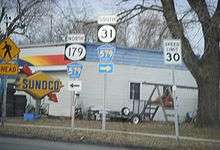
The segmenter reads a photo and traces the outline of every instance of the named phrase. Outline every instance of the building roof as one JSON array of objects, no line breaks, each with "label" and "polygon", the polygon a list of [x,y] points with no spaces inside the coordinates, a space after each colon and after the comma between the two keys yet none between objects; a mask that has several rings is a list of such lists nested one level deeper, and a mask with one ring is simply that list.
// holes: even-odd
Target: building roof
[{"label": "building roof", "polygon": [[[172,66],[168,65],[165,65],[164,62],[163,51],[161,50],[145,49],[129,48],[117,47],[116,50],[113,60],[113,63],[118,64],[128,65],[144,67],[159,68],[169,68]],[[89,44],[87,47],[87,53],[86,60],[89,61],[99,61],[97,55],[97,50],[96,50],[99,45],[95,44]],[[183,65],[175,66],[176,70],[177,69],[185,70],[186,68],[184,64]]]},{"label": "building roof", "polygon": [[[58,44],[52,44],[36,45],[24,46],[20,46],[21,50],[19,65],[21,66],[25,63],[26,63],[33,66],[41,66],[46,65],[44,66],[53,65],[65,65],[71,62],[72,61],[64,60],[64,55],[65,43],[60,43]],[[168,65],[165,65],[164,62],[163,54],[162,50],[144,49],[130,48],[116,47],[116,51],[114,55],[113,62],[115,64],[127,65],[143,67],[160,68],[169,68],[172,66]],[[87,52],[86,57],[86,61],[91,62],[99,62],[99,60],[97,54],[97,47],[101,46],[101,44],[85,43],[86,48]],[[185,65],[181,65],[179,66],[175,66],[176,69],[185,70],[187,70],[186,69]],[[64,66],[63,70],[67,68],[65,67]],[[26,60],[25,57],[29,57]]]}]

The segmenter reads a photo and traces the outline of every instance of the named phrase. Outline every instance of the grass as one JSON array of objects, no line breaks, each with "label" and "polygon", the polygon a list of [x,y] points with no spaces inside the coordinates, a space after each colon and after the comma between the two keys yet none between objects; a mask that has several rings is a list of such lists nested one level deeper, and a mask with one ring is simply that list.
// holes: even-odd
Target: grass
[{"label": "grass", "polygon": [[19,126],[15,127],[6,125],[4,128],[0,128],[0,135],[5,136],[5,135],[32,138],[39,138],[43,139],[56,141],[75,142],[95,144],[108,144],[116,146],[124,146],[129,147],[133,149],[141,148],[144,149],[148,148],[155,149],[171,149],[176,150],[174,149],[183,150],[189,149],[196,150],[206,150],[208,149],[213,150],[217,150],[220,148],[220,144],[215,143],[197,142],[182,140],[180,145],[177,144],[174,139],[150,137],[146,136],[138,135],[131,135],[124,133],[115,133],[98,131],[84,131],[80,130],[62,129],[48,128],[38,127],[23,127]]},{"label": "grass", "polygon": [[[128,122],[109,122],[109,120],[106,124],[106,129],[109,130],[127,131],[130,132],[148,133],[163,134],[167,134],[174,135],[175,133],[174,124],[172,123],[158,122],[150,122],[150,121],[135,125]],[[180,124],[180,135],[183,136],[195,137],[200,138],[215,139],[220,140],[220,127],[218,128],[202,128],[194,127],[193,125],[189,124]],[[19,124],[27,124],[40,125],[59,126],[70,127],[71,123],[70,119],[68,118],[61,117],[59,118],[45,118],[36,120],[31,122],[27,121],[23,121],[23,119],[21,118],[7,118],[6,122],[8,123]],[[101,121],[92,121],[80,120],[76,120],[75,122],[75,126],[81,128],[97,129],[101,129]]]}]

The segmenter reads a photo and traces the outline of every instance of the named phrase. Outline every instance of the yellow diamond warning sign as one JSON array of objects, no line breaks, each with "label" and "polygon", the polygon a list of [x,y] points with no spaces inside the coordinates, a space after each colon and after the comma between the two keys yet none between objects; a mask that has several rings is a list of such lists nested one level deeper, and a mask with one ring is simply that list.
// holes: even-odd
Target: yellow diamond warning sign
[{"label": "yellow diamond warning sign", "polygon": [[34,74],[30,76],[29,76],[26,78],[22,78],[22,77],[16,81],[16,88],[17,90],[21,90],[26,92],[33,96],[36,99],[41,99],[50,93],[55,92],[59,92],[60,90],[63,86],[61,81],[60,80],[56,80],[52,77],[46,74],[41,72],[38,72]]},{"label": "yellow diamond warning sign", "polygon": [[17,64],[0,64],[0,75],[15,75],[19,72],[19,68]]},{"label": "yellow diamond warning sign", "polygon": [[17,56],[19,54],[20,50],[12,40],[8,37],[7,38],[1,41],[0,46],[0,56],[2,60],[6,63],[7,63]]}]

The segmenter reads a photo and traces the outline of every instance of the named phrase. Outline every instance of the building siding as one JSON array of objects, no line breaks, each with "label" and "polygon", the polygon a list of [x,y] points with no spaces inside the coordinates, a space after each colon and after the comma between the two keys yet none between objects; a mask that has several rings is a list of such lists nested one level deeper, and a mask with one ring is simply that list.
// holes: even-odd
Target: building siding
[{"label": "building siding", "polygon": [[[147,82],[158,84],[172,84],[172,76],[171,67],[164,64],[162,52],[155,52],[150,50],[130,49],[117,47],[113,62],[115,65],[113,74],[107,74],[106,106],[107,110],[120,111],[124,106],[129,107],[132,111],[133,102],[130,98],[130,91],[129,82],[138,82],[140,83]],[[79,96],[77,100],[78,105],[82,107],[85,113],[91,106],[98,108],[102,108],[103,104],[104,82],[104,75],[98,73],[98,58],[96,48],[100,45],[94,44],[86,44],[87,54],[86,61],[80,61],[83,67],[79,80],[82,80],[82,91],[79,92]],[[53,103],[45,98],[46,102],[50,104],[49,111],[49,115],[60,116],[70,116],[71,104],[71,93],[67,87],[68,79],[66,71],[66,64],[60,65],[52,64],[54,65],[40,66],[33,66],[31,70],[36,71],[42,70],[45,71],[52,76],[61,80],[64,86],[58,94],[59,102],[57,103]],[[177,95],[180,102],[179,107],[180,119],[183,120],[187,112],[196,110],[197,100],[197,89],[177,88]],[[23,64],[22,59],[26,56],[60,55],[64,55],[64,43],[56,46],[41,46],[23,47],[20,56],[21,61],[20,64]],[[197,87],[196,83],[190,72],[186,68],[184,65],[175,67],[175,79],[177,85]],[[140,98],[142,103],[147,100],[153,88],[152,85],[141,84],[141,94]],[[156,120],[164,120],[163,114],[160,108],[154,119]],[[162,94],[162,87],[159,88]],[[155,98],[157,94],[152,97]]]}]

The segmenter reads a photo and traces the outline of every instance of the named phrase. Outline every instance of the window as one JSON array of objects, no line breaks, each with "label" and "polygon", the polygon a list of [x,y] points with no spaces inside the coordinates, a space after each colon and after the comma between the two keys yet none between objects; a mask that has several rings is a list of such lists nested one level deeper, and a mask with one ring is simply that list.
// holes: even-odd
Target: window
[{"label": "window", "polygon": [[172,96],[172,86],[163,86],[163,94],[161,95],[166,96]]},{"label": "window", "polygon": [[163,93],[162,98],[164,106],[167,107],[173,108],[174,106],[174,104],[172,96],[172,86],[164,86],[163,89]]},{"label": "window", "polygon": [[130,99],[136,99],[140,100],[140,83],[136,83],[132,82],[130,84]]}]

